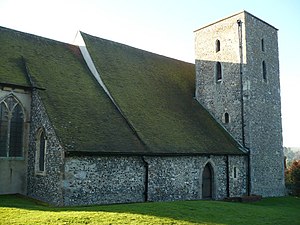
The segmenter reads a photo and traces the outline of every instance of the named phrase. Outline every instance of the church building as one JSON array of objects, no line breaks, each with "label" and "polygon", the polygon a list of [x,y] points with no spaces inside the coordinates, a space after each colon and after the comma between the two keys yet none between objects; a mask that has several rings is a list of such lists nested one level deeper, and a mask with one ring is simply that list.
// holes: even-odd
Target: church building
[{"label": "church building", "polygon": [[58,206],[65,206],[138,202],[210,199],[221,199],[246,195],[281,196],[285,194],[282,137],[278,45],[277,28],[245,11],[233,15],[195,30],[195,64],[184,62],[90,35],[79,31],[74,45],[68,44],[2,27],[0,31],[0,194],[10,194],[19,193]]}]

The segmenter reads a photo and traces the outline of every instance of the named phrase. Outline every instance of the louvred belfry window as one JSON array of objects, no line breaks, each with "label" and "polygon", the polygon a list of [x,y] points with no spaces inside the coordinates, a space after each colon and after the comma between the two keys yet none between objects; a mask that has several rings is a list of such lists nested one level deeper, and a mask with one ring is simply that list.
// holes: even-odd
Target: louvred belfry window
[{"label": "louvred belfry window", "polygon": [[21,106],[14,96],[10,96],[0,103],[0,109],[0,157],[23,157],[23,140],[24,114]]}]

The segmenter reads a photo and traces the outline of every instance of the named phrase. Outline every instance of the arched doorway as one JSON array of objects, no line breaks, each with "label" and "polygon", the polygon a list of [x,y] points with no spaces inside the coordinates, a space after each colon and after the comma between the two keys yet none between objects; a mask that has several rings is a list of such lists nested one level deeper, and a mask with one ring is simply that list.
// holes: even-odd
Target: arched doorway
[{"label": "arched doorway", "polygon": [[213,170],[211,165],[209,164],[211,163],[207,163],[205,167],[204,168],[202,176],[202,199],[212,199],[213,195]]}]

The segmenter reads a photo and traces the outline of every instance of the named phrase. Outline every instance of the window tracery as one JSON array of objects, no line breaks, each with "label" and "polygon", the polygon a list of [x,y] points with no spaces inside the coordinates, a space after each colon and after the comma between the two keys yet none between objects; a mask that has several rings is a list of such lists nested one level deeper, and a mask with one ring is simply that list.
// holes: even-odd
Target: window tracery
[{"label": "window tracery", "polygon": [[10,95],[0,103],[0,157],[23,157],[23,141],[24,119],[24,114],[22,106],[19,102],[14,96]]}]

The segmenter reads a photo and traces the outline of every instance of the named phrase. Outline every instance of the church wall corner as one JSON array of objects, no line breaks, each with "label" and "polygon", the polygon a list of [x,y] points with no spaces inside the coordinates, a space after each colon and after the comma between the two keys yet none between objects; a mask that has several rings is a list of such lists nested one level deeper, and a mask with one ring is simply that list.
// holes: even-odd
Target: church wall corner
[{"label": "church wall corner", "polygon": [[[32,96],[31,119],[29,142],[28,161],[28,170],[27,175],[28,179],[27,186],[27,195],[33,198],[41,200],[49,203],[55,205],[63,205],[62,196],[62,190],[61,186],[63,174],[63,167],[64,161],[63,156],[64,151],[60,143],[58,138],[55,133],[54,129],[49,119],[46,111],[38,92],[34,89]],[[35,163],[36,165],[37,139],[37,134],[41,128],[44,129],[47,140],[47,145],[45,153],[45,169],[44,174],[37,173]]]}]

